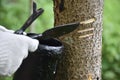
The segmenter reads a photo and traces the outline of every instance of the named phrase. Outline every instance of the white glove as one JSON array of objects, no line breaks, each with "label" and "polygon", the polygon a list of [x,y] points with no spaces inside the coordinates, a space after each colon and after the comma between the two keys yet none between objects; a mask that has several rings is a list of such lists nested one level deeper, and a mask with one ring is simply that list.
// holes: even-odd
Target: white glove
[{"label": "white glove", "polygon": [[38,48],[38,44],[39,44],[38,40],[33,39],[26,36],[22,35],[13,34],[14,31],[10,30],[8,30],[5,28],[1,26],[0,27],[0,75],[6,76],[10,76],[11,75],[19,68],[24,58],[26,58],[28,55],[28,51],[34,52],[32,51],[34,51]]}]

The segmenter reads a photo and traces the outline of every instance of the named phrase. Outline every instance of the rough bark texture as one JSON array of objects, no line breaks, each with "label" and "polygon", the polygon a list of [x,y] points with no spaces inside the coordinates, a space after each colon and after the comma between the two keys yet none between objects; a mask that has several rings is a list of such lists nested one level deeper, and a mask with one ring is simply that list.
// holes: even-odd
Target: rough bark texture
[{"label": "rough bark texture", "polygon": [[75,30],[75,31],[60,38],[63,42],[65,45],[65,51],[63,55],[63,58],[59,65],[56,77],[56,80],[101,80],[101,56],[102,38],[102,14],[103,0],[54,0],[54,5],[55,21],[55,25],[59,25],[61,24],[73,22],[78,21],[82,21],[95,17],[96,19],[96,21],[94,23],[90,24],[80,25],[79,29]]}]

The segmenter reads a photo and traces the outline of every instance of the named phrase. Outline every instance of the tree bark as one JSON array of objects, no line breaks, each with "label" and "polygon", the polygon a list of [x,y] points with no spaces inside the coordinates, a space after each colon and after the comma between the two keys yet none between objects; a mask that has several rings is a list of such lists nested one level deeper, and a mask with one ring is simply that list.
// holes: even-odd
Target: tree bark
[{"label": "tree bark", "polygon": [[63,36],[59,39],[64,43],[65,47],[65,50],[63,54],[63,57],[61,61],[57,71],[56,80],[101,80],[101,57],[102,39],[102,14],[103,4],[103,0],[54,0],[55,25],[58,25],[66,23],[74,22],[79,21],[83,21],[92,18],[96,18],[96,20],[94,23],[82,25],[76,30],[69,34]]}]

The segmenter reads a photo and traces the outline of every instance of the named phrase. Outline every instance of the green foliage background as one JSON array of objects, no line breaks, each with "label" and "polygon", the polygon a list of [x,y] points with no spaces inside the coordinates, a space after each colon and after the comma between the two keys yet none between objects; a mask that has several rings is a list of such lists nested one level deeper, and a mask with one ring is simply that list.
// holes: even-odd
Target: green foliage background
[{"label": "green foliage background", "polygon": [[103,59],[102,65],[103,63],[102,67],[103,65],[102,71],[103,69],[102,77],[103,75],[103,80],[120,80],[120,30],[119,32],[120,28],[120,4],[119,6],[120,0],[104,0],[104,8],[103,23],[104,21],[103,28],[103,49],[102,51],[103,57],[102,61]]},{"label": "green foliage background", "polygon": [[[104,5],[103,22],[103,42],[102,57],[102,76],[103,80],[120,80],[120,45],[120,15],[119,17],[120,12],[120,8],[119,6],[120,0],[104,0]],[[30,0],[0,0],[0,25],[6,26],[7,28],[15,30],[20,28],[22,25],[30,15]],[[36,0],[38,7],[41,7],[45,9],[45,11],[43,15],[39,17],[40,18],[35,21],[35,27],[36,31],[34,32],[40,33],[49,28],[53,27],[54,17],[53,19],[54,14],[53,13],[53,9],[52,0]],[[1,77],[0,80],[12,80],[12,78],[10,77]]]},{"label": "green foliage background", "polygon": [[[6,27],[14,30],[19,29],[28,18],[29,17],[31,13],[30,6],[31,5],[30,0],[0,0],[0,25],[6,26]],[[53,7],[52,0],[35,0],[37,4],[38,9],[39,8],[43,8],[44,9],[44,13],[36,20],[35,21],[35,28],[36,28],[35,32],[39,32],[39,33],[46,29],[51,28],[49,27],[53,27],[53,24],[52,24],[54,20],[53,17]]]}]

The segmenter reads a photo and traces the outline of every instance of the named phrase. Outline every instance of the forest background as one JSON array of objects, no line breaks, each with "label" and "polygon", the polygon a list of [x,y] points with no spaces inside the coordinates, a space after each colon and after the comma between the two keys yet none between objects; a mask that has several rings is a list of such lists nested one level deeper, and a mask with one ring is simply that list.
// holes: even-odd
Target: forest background
[{"label": "forest background", "polygon": [[[119,80],[120,78],[120,43],[120,9],[120,5],[119,7],[120,0],[104,0],[103,20],[103,39],[102,44],[103,42],[102,55],[102,80]],[[8,29],[12,29],[15,30],[19,29],[30,15],[31,13],[31,1],[33,0],[0,0],[0,25],[2,25],[8,28]],[[53,27],[54,23],[53,3],[52,1],[53,0],[36,0],[36,2],[38,6],[38,8],[42,8],[45,10],[42,16],[41,16],[35,21],[31,27],[32,27],[32,31],[37,33],[41,33],[45,30],[50,28]],[[12,80],[12,77],[6,77],[4,78],[0,78],[0,80]],[[30,29],[26,31],[31,31],[31,29]]]}]

